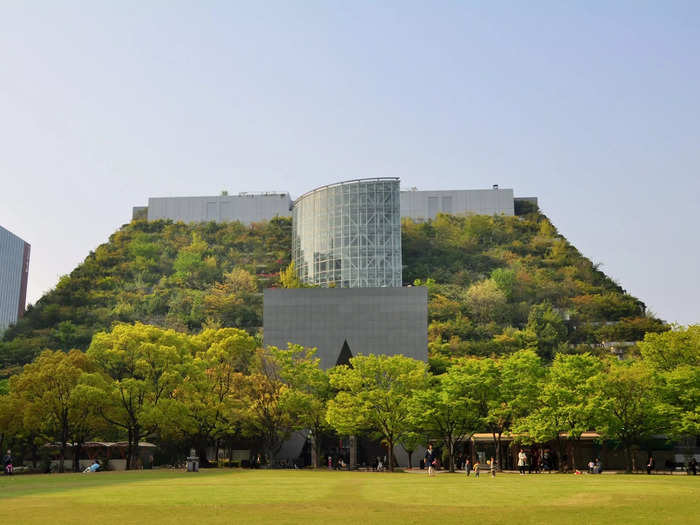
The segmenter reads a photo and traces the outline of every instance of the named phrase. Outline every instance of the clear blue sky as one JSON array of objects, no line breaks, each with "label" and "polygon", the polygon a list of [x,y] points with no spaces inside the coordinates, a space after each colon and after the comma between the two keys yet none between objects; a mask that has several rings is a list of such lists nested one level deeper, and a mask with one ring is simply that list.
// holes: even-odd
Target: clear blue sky
[{"label": "clear blue sky", "polygon": [[130,217],[132,205],[146,205],[148,196],[205,195],[227,191],[285,190],[296,196],[318,185],[349,178],[399,175],[403,186],[430,189],[513,187],[518,196],[538,195],[542,209],[573,244],[663,319],[685,323],[700,322],[700,288],[698,222],[700,147],[700,2],[556,2],[195,2],[157,1],[68,2],[6,0],[0,4],[0,224],[32,243],[29,300],[35,301]]}]

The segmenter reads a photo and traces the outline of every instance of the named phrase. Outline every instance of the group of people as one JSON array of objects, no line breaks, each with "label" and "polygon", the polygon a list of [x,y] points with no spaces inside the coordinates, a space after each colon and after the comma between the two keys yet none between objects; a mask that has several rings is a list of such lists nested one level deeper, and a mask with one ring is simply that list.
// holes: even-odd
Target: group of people
[{"label": "group of people", "polygon": [[[432,444],[429,444],[425,454],[424,461],[425,465],[427,468],[429,477],[434,476],[436,470],[439,466],[439,462],[436,451],[433,448]],[[480,477],[481,465],[480,461],[477,456],[472,466],[471,461],[467,457],[462,465],[460,461],[458,468],[459,470],[463,466],[467,477],[473,472],[476,478]],[[497,465],[495,460],[492,456],[487,462],[487,467],[492,477],[496,477],[496,471]]]},{"label": "group of people", "polygon": [[602,464],[599,458],[597,458],[594,460],[591,459],[588,463],[588,470],[589,474],[602,474]]}]

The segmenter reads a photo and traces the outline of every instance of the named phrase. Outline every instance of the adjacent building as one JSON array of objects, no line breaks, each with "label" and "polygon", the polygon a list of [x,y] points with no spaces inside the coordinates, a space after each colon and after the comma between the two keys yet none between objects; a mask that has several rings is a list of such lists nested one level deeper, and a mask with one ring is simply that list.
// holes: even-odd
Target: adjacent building
[{"label": "adjacent building", "polygon": [[0,334],[10,325],[16,323],[18,319],[22,317],[25,309],[30,252],[30,245],[4,228],[0,226]]}]

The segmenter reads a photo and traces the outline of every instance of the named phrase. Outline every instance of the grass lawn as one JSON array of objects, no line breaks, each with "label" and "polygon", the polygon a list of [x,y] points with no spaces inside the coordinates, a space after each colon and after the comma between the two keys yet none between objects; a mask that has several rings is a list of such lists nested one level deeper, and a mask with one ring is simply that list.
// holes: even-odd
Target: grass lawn
[{"label": "grass lawn", "polygon": [[143,471],[84,474],[0,476],[0,523],[49,523],[53,525],[80,523],[132,524],[185,523],[344,523],[356,525],[372,523],[471,523],[475,524],[494,523],[700,523],[700,476],[592,475],[529,475],[503,474],[494,479],[484,475],[479,479],[458,474],[442,474],[432,478],[417,474],[359,473],[319,471],[260,471],[223,469],[188,473],[177,471]]}]

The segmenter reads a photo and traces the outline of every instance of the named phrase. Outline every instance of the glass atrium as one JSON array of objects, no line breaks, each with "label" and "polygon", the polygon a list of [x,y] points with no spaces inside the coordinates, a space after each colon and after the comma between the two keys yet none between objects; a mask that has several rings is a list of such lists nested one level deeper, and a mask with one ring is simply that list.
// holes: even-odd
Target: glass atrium
[{"label": "glass atrium", "polygon": [[321,187],[305,194],[295,201],[293,212],[293,243],[292,256],[299,276],[304,282],[317,285],[350,288],[381,287],[400,287],[402,282],[399,178],[375,178],[354,180]]}]

